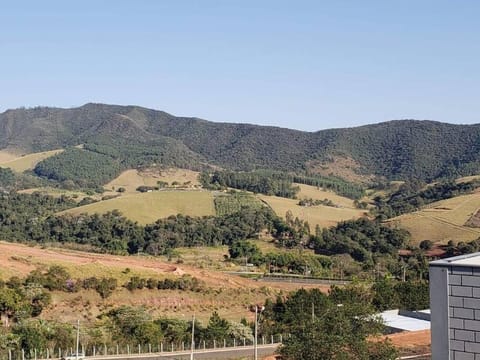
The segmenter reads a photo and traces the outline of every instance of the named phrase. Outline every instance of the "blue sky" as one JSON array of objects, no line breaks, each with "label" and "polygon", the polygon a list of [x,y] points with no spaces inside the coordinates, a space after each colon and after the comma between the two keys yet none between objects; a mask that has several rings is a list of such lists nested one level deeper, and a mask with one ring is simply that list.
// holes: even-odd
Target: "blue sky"
[{"label": "blue sky", "polygon": [[176,115],[195,116],[214,121],[258,123],[312,131],[335,127],[346,127],[404,118],[429,119],[454,123],[480,123],[480,64],[480,1],[451,1],[434,0],[370,1],[234,0],[212,1],[163,0],[31,1],[2,2],[0,17],[0,111],[15,107],[40,105],[70,107],[92,102],[139,105],[166,111]]}]

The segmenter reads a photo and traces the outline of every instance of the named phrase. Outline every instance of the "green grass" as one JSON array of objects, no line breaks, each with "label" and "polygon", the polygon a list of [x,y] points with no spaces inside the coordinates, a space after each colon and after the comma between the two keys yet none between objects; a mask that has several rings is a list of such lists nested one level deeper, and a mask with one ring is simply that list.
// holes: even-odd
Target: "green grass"
[{"label": "green grass", "polygon": [[221,193],[216,195],[214,199],[215,208],[217,216],[220,216],[234,213],[240,211],[244,207],[254,208],[257,209],[264,206],[261,201],[250,193],[242,192],[237,192],[233,193]]},{"label": "green grass", "polygon": [[165,218],[171,215],[181,214],[193,216],[198,216],[215,215],[213,200],[213,196],[210,192],[202,191],[154,191],[149,193],[138,193],[126,194],[120,197],[91,204],[80,207],[67,210],[61,213],[77,214],[84,213],[105,213],[117,209],[126,217],[141,224],[145,224],[152,223],[161,218]]}]

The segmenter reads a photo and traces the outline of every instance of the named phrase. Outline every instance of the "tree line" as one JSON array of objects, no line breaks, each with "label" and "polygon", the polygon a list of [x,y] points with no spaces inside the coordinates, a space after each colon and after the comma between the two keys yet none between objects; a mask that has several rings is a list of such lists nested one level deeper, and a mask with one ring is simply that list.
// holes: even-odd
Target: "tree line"
[{"label": "tree line", "polygon": [[459,195],[471,193],[480,186],[480,180],[474,180],[467,182],[458,182],[452,181],[442,182],[425,187],[425,183],[418,181],[410,181],[402,184],[398,190],[393,193],[386,199],[381,196],[374,197],[375,208],[374,213],[379,220],[383,220],[401,215],[407,213],[415,211],[431,203],[442,200],[451,198]]}]

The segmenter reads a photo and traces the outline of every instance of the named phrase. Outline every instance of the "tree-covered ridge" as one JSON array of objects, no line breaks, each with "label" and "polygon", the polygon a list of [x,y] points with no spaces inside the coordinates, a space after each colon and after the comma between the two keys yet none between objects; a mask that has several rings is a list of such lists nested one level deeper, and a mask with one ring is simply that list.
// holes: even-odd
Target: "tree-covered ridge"
[{"label": "tree-covered ridge", "polygon": [[408,182],[403,185],[386,199],[380,195],[374,199],[376,208],[374,212],[378,219],[383,220],[418,210],[431,203],[465,194],[471,193],[480,186],[480,180],[474,180],[467,182],[460,182],[450,181],[437,183],[424,188],[425,184],[421,182]]},{"label": "tree-covered ridge", "polygon": [[328,190],[332,190],[339,194],[353,199],[357,199],[364,195],[364,189],[359,185],[350,183],[342,179],[330,177],[310,176],[297,175],[283,172],[268,170],[259,170],[247,172],[222,171],[218,170],[210,174],[206,172],[201,173],[199,180],[205,188],[216,189],[224,189],[228,187],[268,195],[272,195],[289,198],[295,198],[300,188],[292,183],[298,183],[320,187]]},{"label": "tree-covered ridge", "polygon": [[200,176],[200,181],[204,187],[212,189],[224,189],[228,187],[268,195],[272,195],[289,198],[295,198],[300,189],[298,186],[293,186],[292,182],[286,177],[283,174],[275,172],[267,172],[261,171],[247,172],[215,171],[211,176],[203,172]]},{"label": "tree-covered ridge", "polygon": [[38,176],[57,181],[68,187],[78,186],[84,188],[91,188],[100,187],[115,177],[120,173],[121,169],[119,162],[109,156],[86,150],[74,148],[69,148],[61,153],[48,158],[40,162],[35,166],[34,171]]},{"label": "tree-covered ridge", "polygon": [[[89,143],[99,151],[102,146],[114,147],[118,144],[135,147],[142,143],[145,151],[128,151],[134,154],[129,161],[134,164],[155,161],[166,161],[198,166],[204,163],[220,166],[226,169],[247,171],[259,169],[268,169],[307,174],[311,160],[318,163],[334,161],[337,156],[349,157],[357,163],[363,172],[391,179],[407,179],[416,178],[429,181],[439,178],[449,178],[478,173],[480,169],[480,125],[454,125],[429,121],[402,120],[354,128],[327,130],[311,133],[280,128],[241,124],[214,123],[194,118],[176,117],[166,113],[134,106],[121,106],[97,104],[88,104],[82,107],[71,109],[43,108],[10,110],[0,114],[0,148],[14,148],[29,152],[55,149]],[[122,152],[118,145],[115,152]]]}]

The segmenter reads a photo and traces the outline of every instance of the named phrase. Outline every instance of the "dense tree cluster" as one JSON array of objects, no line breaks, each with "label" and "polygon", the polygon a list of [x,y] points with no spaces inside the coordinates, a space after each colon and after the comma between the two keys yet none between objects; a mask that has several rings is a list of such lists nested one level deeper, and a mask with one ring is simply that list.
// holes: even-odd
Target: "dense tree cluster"
[{"label": "dense tree cluster", "polygon": [[10,168],[4,168],[0,167],[0,192],[8,192],[47,185],[47,182],[42,180],[37,177],[30,174],[24,173],[20,174],[18,173],[14,173]]},{"label": "dense tree cluster", "polygon": [[293,182],[303,184],[314,186],[328,190],[331,190],[340,195],[353,199],[358,199],[365,195],[365,189],[361,185],[349,182],[340,178],[333,177],[307,176],[301,175],[295,174],[297,175],[288,175]]},{"label": "dense tree cluster", "polygon": [[179,278],[172,279],[168,278],[162,280],[158,280],[153,278],[148,278],[148,279],[137,277],[131,277],[129,281],[123,286],[131,291],[138,289],[148,288],[149,289],[168,290],[168,289],[172,290],[193,291],[198,292],[205,289],[205,285],[203,281],[189,275],[183,275]]},{"label": "dense tree cluster", "polygon": [[48,158],[40,162],[35,166],[34,171],[38,176],[57,181],[61,183],[68,188],[80,187],[83,188],[96,188],[100,187],[115,177],[120,173],[121,169],[119,162],[106,155],[94,152],[76,148],[69,148],[63,152]]},{"label": "dense tree cluster", "polygon": [[349,285],[345,289],[333,288],[329,295],[323,294],[318,289],[308,290],[299,290],[290,294],[285,298],[277,297],[275,302],[267,301],[261,317],[261,333],[270,333],[279,329],[292,335],[284,341],[280,351],[285,359],[306,359],[310,360],[331,359],[396,359],[397,353],[394,347],[388,342],[370,340],[381,333],[383,326],[378,318],[374,316],[376,309],[371,305],[372,295],[367,287],[359,285]]},{"label": "dense tree cluster", "polygon": [[332,260],[328,257],[319,255],[315,255],[308,252],[300,251],[276,252],[268,252],[264,254],[254,242],[250,241],[235,241],[229,247],[229,252],[230,258],[241,263],[247,262],[259,266],[267,266],[267,271],[274,273],[283,273],[315,276],[320,277],[329,277],[331,273]]},{"label": "dense tree cluster", "polygon": [[351,220],[342,222],[335,226],[321,230],[317,229],[316,235],[311,238],[311,243],[317,253],[328,255],[335,254],[350,254],[354,259],[363,263],[368,264],[373,262],[372,254],[394,254],[408,242],[409,234],[406,230],[390,228],[379,223],[365,218],[355,220]]},{"label": "dense tree cluster", "polygon": [[220,189],[229,187],[237,189],[249,191],[251,192],[290,198],[295,198],[300,189],[292,184],[292,181],[286,178],[280,173],[263,171],[245,172],[219,171],[215,171],[211,176],[205,173],[201,174],[200,179],[203,186],[207,188]]}]

